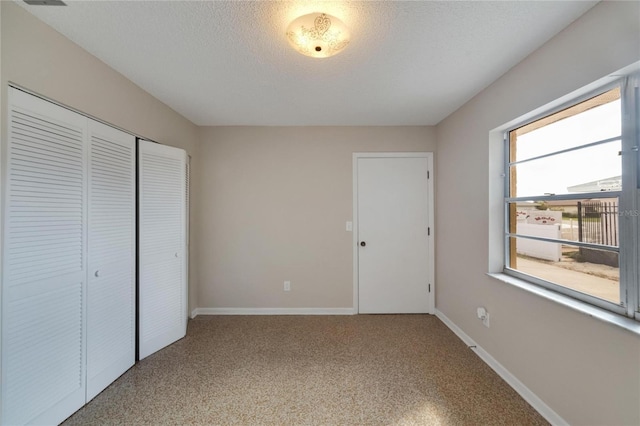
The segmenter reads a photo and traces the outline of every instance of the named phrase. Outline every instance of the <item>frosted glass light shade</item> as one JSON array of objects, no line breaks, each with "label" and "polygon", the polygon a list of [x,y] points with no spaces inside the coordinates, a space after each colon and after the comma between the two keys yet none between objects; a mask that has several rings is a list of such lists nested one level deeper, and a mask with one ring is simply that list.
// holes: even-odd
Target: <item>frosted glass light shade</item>
[{"label": "frosted glass light shade", "polygon": [[307,56],[318,58],[323,58],[335,55],[343,50],[349,44],[350,32],[343,22],[333,16],[322,13],[314,13],[303,15],[291,22],[286,33],[289,42],[294,49]]}]

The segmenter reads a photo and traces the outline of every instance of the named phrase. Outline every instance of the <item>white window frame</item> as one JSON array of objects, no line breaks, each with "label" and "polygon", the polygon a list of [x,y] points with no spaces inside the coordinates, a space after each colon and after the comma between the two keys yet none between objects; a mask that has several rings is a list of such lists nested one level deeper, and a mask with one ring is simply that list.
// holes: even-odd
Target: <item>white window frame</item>
[{"label": "white window frame", "polygon": [[[640,91],[639,87],[640,73],[635,73],[621,78],[573,99],[559,106],[545,111],[528,120],[517,123],[507,129],[504,134],[504,148],[503,171],[504,180],[503,203],[504,214],[503,231],[504,240],[503,272],[507,274],[533,284],[627,317],[640,320],[640,266],[638,261],[640,250],[639,204],[640,196],[640,157],[637,150],[640,145]],[[544,195],[529,197],[510,197],[509,148],[509,133],[521,127],[595,97],[616,87],[620,87],[621,101],[622,190],[607,192],[606,197],[619,197],[619,258],[621,303],[616,304],[510,268],[510,237],[531,238],[531,237],[509,232],[509,203],[526,200],[541,201],[580,199],[599,196],[605,198],[601,193],[591,193],[552,195]],[[568,245],[598,248],[598,245],[579,243],[572,241],[565,241]],[[564,240],[555,240],[533,237],[537,239],[552,242],[564,242]]]}]

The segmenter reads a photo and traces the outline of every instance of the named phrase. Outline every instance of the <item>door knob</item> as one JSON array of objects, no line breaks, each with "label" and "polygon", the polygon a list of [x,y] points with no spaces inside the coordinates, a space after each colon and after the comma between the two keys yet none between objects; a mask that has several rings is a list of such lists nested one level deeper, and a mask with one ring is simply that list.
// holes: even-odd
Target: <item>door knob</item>
[{"label": "door knob", "polygon": [[100,275],[100,271],[98,270],[96,270],[94,274],[96,276],[94,277],[99,277]]},{"label": "door knob", "polygon": [[366,245],[366,242],[364,241],[363,241],[359,244],[363,247],[367,246]]}]

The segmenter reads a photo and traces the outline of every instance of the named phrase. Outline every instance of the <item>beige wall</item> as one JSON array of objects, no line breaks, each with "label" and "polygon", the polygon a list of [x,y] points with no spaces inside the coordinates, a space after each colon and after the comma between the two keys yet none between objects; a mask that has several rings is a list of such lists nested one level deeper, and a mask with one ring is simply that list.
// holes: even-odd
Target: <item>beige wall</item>
[{"label": "beige wall", "polygon": [[[640,2],[602,2],[437,126],[438,158],[438,178],[436,182],[436,262],[437,308],[461,328],[571,425],[640,425],[640,336],[576,312],[486,276],[489,262],[487,251],[494,239],[489,233],[490,214],[502,214],[499,206],[497,212],[489,202],[491,183],[498,186],[496,193],[500,197],[500,170],[489,171],[489,131],[640,59]],[[476,316],[476,306],[485,306],[491,314],[491,329],[484,328]],[[474,206],[472,215],[468,213],[469,206]]]},{"label": "beige wall", "polygon": [[[352,233],[345,231],[345,223],[352,219],[352,153],[372,151],[435,151],[434,129],[430,127],[208,127],[202,129],[202,145],[200,149],[201,175],[200,191],[195,195],[199,201],[202,220],[197,248],[199,269],[199,308],[351,308],[353,304]],[[292,282],[292,292],[283,292],[283,283],[286,279]]]},{"label": "beige wall", "polygon": [[[1,1],[1,103],[3,112],[7,105],[7,84],[11,82],[112,124],[125,130],[160,143],[183,148],[193,157],[197,155],[198,141],[198,130],[196,126],[156,99],[96,58],[12,2]],[[192,262],[190,276],[191,295],[195,295],[195,262]],[[194,169],[195,178],[193,190],[197,190],[197,165]],[[3,120],[2,139],[6,140],[6,126]],[[196,302],[191,297],[190,306]]]}]

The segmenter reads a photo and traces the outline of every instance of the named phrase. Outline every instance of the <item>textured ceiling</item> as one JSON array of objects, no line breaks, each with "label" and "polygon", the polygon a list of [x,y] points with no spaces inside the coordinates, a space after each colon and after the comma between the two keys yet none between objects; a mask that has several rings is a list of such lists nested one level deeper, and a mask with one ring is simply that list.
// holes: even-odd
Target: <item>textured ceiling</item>
[{"label": "textured ceiling", "polygon": [[[500,1],[494,2],[412,1],[68,1],[66,7],[29,6],[18,0],[20,5],[196,124],[201,125],[434,125],[450,114],[593,6],[595,1]],[[352,32],[352,43],[340,54],[325,60],[302,56],[290,47],[285,36],[286,27],[296,16],[317,11],[333,14],[345,22]]]}]

